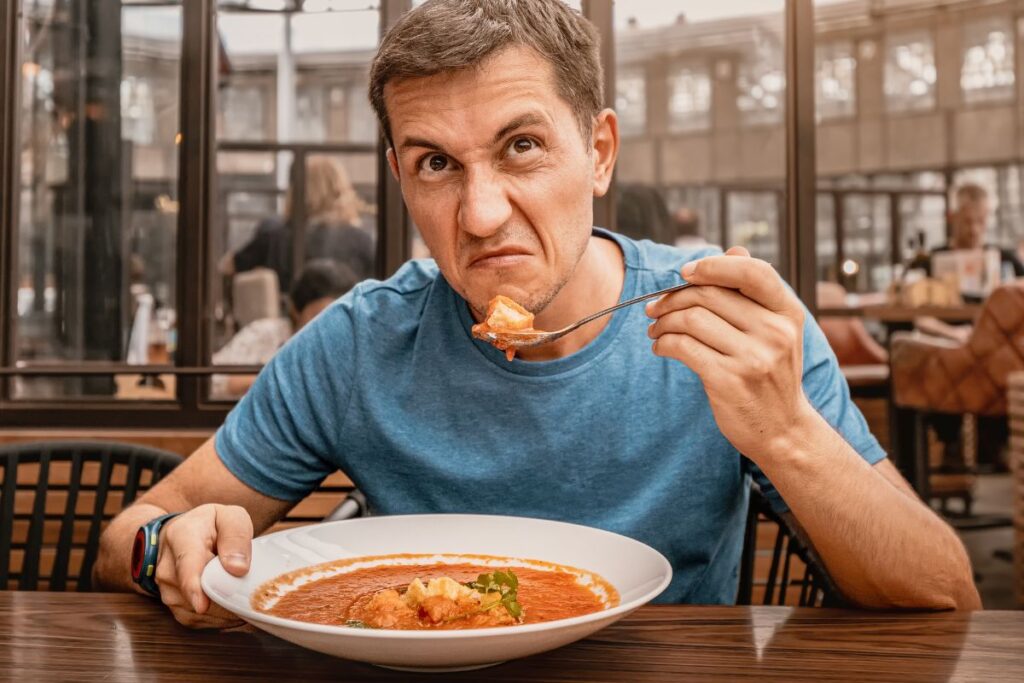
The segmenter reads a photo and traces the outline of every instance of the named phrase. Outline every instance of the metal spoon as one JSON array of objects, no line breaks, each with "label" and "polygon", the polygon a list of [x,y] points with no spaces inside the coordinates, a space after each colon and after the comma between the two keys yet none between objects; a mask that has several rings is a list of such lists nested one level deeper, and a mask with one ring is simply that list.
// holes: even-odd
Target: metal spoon
[{"label": "metal spoon", "polygon": [[546,331],[536,330],[489,332],[484,333],[478,337],[504,350],[515,350],[531,348],[552,342],[599,318],[622,308],[655,298],[690,287],[692,283],[684,283],[669,288],[647,294],[625,301],[606,309],[597,312],[561,329],[554,331]]}]

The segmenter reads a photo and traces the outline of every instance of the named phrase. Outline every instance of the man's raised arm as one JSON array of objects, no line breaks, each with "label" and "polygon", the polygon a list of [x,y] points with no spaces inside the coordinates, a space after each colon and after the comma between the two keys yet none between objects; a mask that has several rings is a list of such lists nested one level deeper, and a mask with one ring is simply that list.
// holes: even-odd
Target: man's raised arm
[{"label": "man's raised arm", "polygon": [[886,459],[872,466],[812,405],[803,387],[803,352],[804,308],[768,263],[750,258],[745,249],[735,247],[726,254],[683,266],[683,277],[699,286],[671,294],[648,306],[655,354],[680,360],[700,376],[718,425],[725,437],[762,470],[797,518],[844,595],[864,607],[981,608],[968,557],[955,532],[921,501]]}]

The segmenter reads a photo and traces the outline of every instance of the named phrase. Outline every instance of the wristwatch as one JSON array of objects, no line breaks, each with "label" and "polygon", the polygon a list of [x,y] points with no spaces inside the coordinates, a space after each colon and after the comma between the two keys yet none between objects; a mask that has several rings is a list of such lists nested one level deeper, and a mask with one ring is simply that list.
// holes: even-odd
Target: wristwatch
[{"label": "wristwatch", "polygon": [[155,578],[155,573],[159,548],[159,534],[162,526],[180,513],[170,513],[159,516],[143,525],[138,530],[134,540],[131,556],[131,574],[133,581],[149,594],[158,598],[160,594]]}]

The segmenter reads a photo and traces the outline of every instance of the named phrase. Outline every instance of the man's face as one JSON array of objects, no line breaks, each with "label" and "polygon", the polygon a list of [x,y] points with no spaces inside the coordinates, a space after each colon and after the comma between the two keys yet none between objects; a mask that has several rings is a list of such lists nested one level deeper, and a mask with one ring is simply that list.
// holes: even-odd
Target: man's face
[{"label": "man's face", "polygon": [[987,200],[982,199],[974,201],[964,201],[954,215],[953,220],[953,234],[955,246],[962,249],[975,249],[983,246],[985,233],[987,228],[990,208]]},{"label": "man's face", "polygon": [[592,197],[607,190],[607,181],[596,169],[591,140],[584,141],[570,106],[558,96],[551,64],[526,48],[512,47],[493,55],[477,67],[453,73],[393,82],[384,88],[394,148],[389,154],[392,170],[400,181],[407,208],[446,279],[480,316],[491,298],[499,293],[514,298],[536,314],[545,308],[571,276],[589,241],[592,223]]}]

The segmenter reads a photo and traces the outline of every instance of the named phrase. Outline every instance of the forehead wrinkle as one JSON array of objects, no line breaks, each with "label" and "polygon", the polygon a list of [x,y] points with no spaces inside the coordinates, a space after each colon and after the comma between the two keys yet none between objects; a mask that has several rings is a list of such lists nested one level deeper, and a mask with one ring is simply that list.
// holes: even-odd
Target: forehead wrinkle
[{"label": "forehead wrinkle", "polygon": [[[484,136],[501,130],[501,124],[491,124],[496,111],[499,115],[512,107],[495,108],[495,100],[502,100],[501,105],[530,97],[532,106],[526,111],[521,110],[508,115],[502,123],[507,126],[515,118],[534,112],[540,115],[549,126],[555,124],[548,109],[563,103],[556,89],[553,69],[548,62],[529,51],[505,56],[503,61],[488,60],[475,68],[423,77],[393,81],[384,87],[394,138],[403,140],[412,139],[432,142],[432,147],[453,147],[454,143],[469,142],[469,146],[487,146]],[[467,132],[483,128],[488,130],[477,144],[466,141]],[[446,136],[452,136],[452,142],[446,142]]]}]

